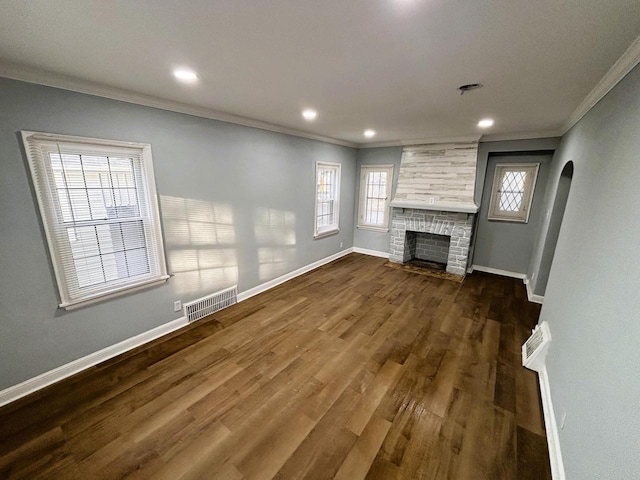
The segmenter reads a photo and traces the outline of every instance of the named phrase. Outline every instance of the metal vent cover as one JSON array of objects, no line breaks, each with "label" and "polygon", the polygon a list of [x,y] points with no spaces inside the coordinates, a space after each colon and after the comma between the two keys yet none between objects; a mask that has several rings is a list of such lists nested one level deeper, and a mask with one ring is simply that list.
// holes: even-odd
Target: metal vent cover
[{"label": "metal vent cover", "polygon": [[523,366],[532,370],[540,372],[544,366],[547,352],[551,341],[551,336],[548,324],[546,321],[540,324],[533,329],[532,334],[522,347],[522,360]]},{"label": "metal vent cover", "polygon": [[184,304],[184,314],[188,321],[191,322],[201,319],[236,303],[237,303],[237,285],[225,289]]}]

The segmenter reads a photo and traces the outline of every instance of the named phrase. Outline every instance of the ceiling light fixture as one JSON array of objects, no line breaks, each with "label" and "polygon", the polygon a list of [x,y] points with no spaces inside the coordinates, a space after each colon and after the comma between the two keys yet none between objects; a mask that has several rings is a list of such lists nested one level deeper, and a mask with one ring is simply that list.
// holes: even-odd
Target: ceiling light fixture
[{"label": "ceiling light fixture", "polygon": [[198,75],[193,71],[185,69],[176,69],[173,73],[175,77],[179,80],[187,82],[193,82],[197,80],[198,79]]},{"label": "ceiling light fixture", "polygon": [[483,119],[478,122],[478,127],[482,128],[486,128],[490,127],[494,125],[494,120],[492,119]]},{"label": "ceiling light fixture", "polygon": [[317,111],[312,109],[307,109],[303,110],[302,115],[306,121],[312,121],[316,119],[317,115]]},{"label": "ceiling light fixture", "polygon": [[368,129],[364,131],[364,136],[368,138],[371,138],[376,135],[376,134],[375,130],[369,129]]}]

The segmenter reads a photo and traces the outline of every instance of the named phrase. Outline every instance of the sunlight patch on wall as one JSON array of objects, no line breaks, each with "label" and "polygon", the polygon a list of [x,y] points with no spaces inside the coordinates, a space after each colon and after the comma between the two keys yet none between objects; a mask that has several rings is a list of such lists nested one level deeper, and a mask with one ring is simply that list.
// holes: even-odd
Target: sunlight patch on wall
[{"label": "sunlight patch on wall", "polygon": [[238,264],[232,208],[228,205],[218,204],[197,200],[166,196],[161,196],[162,215],[169,270],[175,276],[171,281],[174,285],[176,294],[194,298],[203,294],[224,288],[238,283]]},{"label": "sunlight patch on wall", "polygon": [[259,278],[262,281],[270,280],[294,269],[296,250],[295,213],[262,207],[255,210],[255,237],[258,248]]}]

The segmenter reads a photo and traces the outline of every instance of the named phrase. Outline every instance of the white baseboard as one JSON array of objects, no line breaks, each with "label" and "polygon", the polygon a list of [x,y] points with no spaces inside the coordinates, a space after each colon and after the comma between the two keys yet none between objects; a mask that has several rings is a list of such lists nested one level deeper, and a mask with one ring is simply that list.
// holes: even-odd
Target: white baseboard
[{"label": "white baseboard", "polygon": [[526,278],[526,274],[519,273],[488,267],[477,265],[472,265],[472,271],[477,271],[494,274],[508,277],[520,279],[524,280]]},{"label": "white baseboard", "polygon": [[528,299],[530,302],[535,303],[542,304],[544,300],[544,296],[534,294],[531,286],[530,281],[527,277],[524,280],[526,287]]},{"label": "white baseboard", "polygon": [[114,357],[181,328],[188,324],[186,317],[182,317],[100,350],[51,370],[1,391],[0,392],[0,407],[25,396]]},{"label": "white baseboard", "polygon": [[[186,317],[182,317],[98,351],[58,367],[6,389],[0,391],[0,407],[14,401],[91,367],[188,325]],[[354,248],[349,248],[342,251],[312,263],[306,266],[238,294],[238,302],[242,301],[276,286],[282,283],[344,256],[352,252]]]},{"label": "white baseboard", "polygon": [[305,266],[281,276],[259,285],[243,292],[239,293],[237,299],[239,303],[251,297],[275,287],[287,281],[324,265],[353,252],[353,248],[349,248],[329,256]]},{"label": "white baseboard", "polygon": [[509,277],[523,280],[524,285],[525,283],[527,294],[528,300],[533,303],[543,304],[544,296],[536,295],[533,292],[528,278],[525,274],[514,272],[476,265],[472,265],[470,271],[472,272],[475,270],[482,272],[494,274]]},{"label": "white baseboard", "polygon": [[389,253],[387,252],[380,251],[368,249],[357,247],[353,247],[353,252],[367,255],[379,257],[384,258],[389,258]]},{"label": "white baseboard", "polygon": [[538,373],[546,432],[552,476],[552,480],[565,480],[565,475],[559,440],[558,429],[550,392],[550,387],[546,366]]}]

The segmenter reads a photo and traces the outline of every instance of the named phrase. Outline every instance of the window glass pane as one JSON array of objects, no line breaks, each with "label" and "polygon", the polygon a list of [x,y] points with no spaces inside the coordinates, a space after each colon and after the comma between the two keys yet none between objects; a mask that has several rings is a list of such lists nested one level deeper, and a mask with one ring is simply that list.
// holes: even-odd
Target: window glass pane
[{"label": "window glass pane", "polygon": [[509,212],[518,212],[521,210],[526,179],[527,171],[506,171],[503,176],[500,194],[499,210]]},{"label": "window glass pane", "polygon": [[138,196],[132,159],[102,156],[58,154],[51,153],[49,156],[63,221],[68,222],[133,217],[139,216]]},{"label": "window glass pane", "polygon": [[387,182],[388,172],[386,169],[378,171],[369,170],[364,178],[366,183],[364,191],[365,198],[363,199],[364,211],[361,215],[365,224],[377,226],[384,226],[385,222],[385,216],[387,188]]},{"label": "window glass pane", "polygon": [[338,191],[339,187],[338,183],[338,168],[329,166],[318,165],[317,169],[316,202],[316,231],[328,230],[337,227],[337,217]]}]

